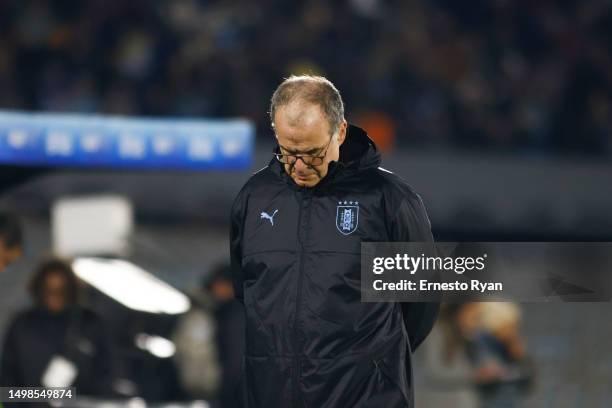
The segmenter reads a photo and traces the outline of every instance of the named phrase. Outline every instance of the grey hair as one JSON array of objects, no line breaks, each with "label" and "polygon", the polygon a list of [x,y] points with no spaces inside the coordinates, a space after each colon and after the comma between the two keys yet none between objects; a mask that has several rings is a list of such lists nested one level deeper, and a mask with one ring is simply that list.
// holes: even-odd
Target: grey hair
[{"label": "grey hair", "polygon": [[341,124],[344,120],[344,105],[340,94],[338,90],[331,81],[321,76],[305,75],[296,76],[292,75],[281,83],[273,93],[271,100],[269,113],[272,126],[274,128],[274,120],[276,111],[281,107],[296,101],[310,103],[320,107],[329,124],[332,135],[337,133]]}]

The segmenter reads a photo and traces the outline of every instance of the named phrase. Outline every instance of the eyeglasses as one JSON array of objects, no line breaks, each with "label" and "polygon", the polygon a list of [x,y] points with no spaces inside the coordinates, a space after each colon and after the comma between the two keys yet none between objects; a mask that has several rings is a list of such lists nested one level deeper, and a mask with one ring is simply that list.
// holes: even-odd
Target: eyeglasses
[{"label": "eyeglasses", "polygon": [[330,138],[321,155],[296,155],[280,153],[274,153],[274,155],[279,162],[293,166],[294,166],[299,158],[303,163],[308,166],[318,166],[322,165],[327,154],[328,149],[330,145],[334,135],[333,134]]}]

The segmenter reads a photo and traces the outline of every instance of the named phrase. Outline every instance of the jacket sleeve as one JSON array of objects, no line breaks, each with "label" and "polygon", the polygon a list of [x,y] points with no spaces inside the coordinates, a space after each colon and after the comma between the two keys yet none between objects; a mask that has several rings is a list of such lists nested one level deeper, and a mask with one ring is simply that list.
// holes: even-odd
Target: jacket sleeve
[{"label": "jacket sleeve", "polygon": [[242,242],[244,226],[244,219],[246,211],[246,195],[243,188],[236,198],[231,209],[230,230],[230,263],[235,297],[244,305],[243,290],[242,254]]},{"label": "jacket sleeve", "polygon": [[[407,187],[401,190],[401,196],[391,200],[399,203],[387,209],[388,213],[387,219],[391,221],[389,226],[392,242],[433,242],[430,222],[423,203],[418,194]],[[439,302],[401,302],[401,307],[405,326],[410,339],[411,349],[413,353],[425,339],[431,330],[438,316]]]}]

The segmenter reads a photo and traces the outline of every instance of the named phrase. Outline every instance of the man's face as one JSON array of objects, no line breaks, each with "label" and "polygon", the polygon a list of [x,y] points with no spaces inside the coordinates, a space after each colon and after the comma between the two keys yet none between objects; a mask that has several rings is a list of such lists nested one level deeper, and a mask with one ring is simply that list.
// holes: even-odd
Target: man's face
[{"label": "man's face", "polygon": [[65,277],[60,273],[50,273],[46,278],[43,288],[43,304],[46,309],[54,313],[58,313],[65,309],[68,303],[67,298],[67,283]]},{"label": "man's face", "polygon": [[21,249],[19,246],[7,247],[4,241],[0,236],[0,273],[5,269],[11,264],[18,260],[21,256]]},{"label": "man's face", "polygon": [[339,149],[345,138],[347,126],[345,120],[341,125],[337,135],[331,136],[329,123],[318,105],[295,102],[279,108],[275,113],[274,126],[277,140],[282,154],[286,154],[310,156],[324,156],[321,165],[308,165],[300,159],[291,164],[284,164],[285,170],[297,185],[304,187],[313,187],[317,184],[327,175],[329,162],[339,160]]}]

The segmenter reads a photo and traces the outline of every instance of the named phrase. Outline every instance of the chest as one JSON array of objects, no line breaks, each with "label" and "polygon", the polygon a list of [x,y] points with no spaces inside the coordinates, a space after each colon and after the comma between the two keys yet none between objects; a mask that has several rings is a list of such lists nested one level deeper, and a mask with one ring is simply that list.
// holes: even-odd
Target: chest
[{"label": "chest", "polygon": [[272,196],[251,196],[248,204],[244,227],[243,243],[244,255],[268,251],[281,251],[336,252],[359,253],[361,241],[387,241],[387,231],[382,198],[376,191],[355,193],[339,191],[333,194],[319,195],[307,192],[289,190]]}]

